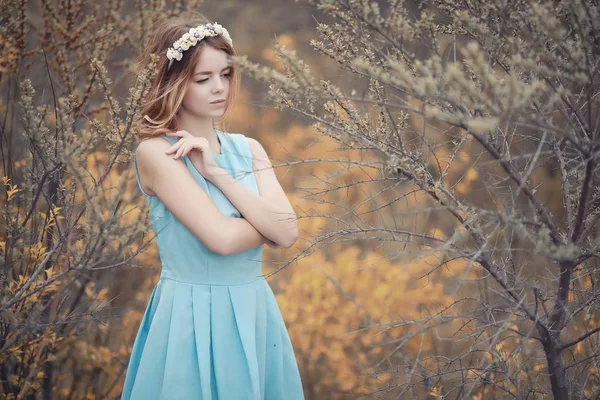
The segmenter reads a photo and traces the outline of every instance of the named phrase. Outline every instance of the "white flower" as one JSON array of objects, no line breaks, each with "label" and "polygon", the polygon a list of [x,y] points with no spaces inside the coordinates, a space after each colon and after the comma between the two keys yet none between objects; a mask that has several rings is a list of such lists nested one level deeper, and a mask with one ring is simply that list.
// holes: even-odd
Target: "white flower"
[{"label": "white flower", "polygon": [[223,32],[222,35],[227,41],[231,43],[232,41],[230,36],[228,32],[225,28],[223,28]]},{"label": "white flower", "polygon": [[[175,60],[180,61],[183,57],[183,52],[194,46],[205,37],[210,37],[220,35],[224,38],[232,45],[232,41],[228,31],[221,25],[216,22],[212,24],[204,24],[190,28],[188,32],[184,33],[178,40],[174,42],[172,47],[167,50],[167,58],[172,61]],[[170,68],[171,63],[169,65]]]}]

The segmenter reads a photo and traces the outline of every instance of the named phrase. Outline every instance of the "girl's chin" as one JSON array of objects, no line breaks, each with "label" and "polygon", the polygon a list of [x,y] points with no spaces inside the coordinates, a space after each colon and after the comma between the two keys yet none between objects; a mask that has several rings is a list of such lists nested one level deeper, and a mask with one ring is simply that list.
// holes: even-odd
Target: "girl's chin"
[{"label": "girl's chin", "polygon": [[225,113],[225,112],[224,108],[223,110],[215,110],[208,112],[200,113],[196,114],[196,118],[218,118],[222,117]]}]

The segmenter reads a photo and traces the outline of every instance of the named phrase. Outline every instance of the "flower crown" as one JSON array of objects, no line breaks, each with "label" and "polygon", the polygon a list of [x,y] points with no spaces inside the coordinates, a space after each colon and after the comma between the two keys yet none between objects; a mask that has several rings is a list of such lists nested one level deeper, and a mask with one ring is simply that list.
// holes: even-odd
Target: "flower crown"
[{"label": "flower crown", "polygon": [[208,37],[220,35],[228,41],[231,46],[232,40],[226,28],[215,22],[212,25],[211,23],[203,24],[189,30],[189,32],[184,33],[181,38],[174,42],[172,47],[167,49],[167,57],[170,61],[167,70],[170,68],[174,60],[180,61],[183,56],[183,52],[194,46],[205,37]]}]

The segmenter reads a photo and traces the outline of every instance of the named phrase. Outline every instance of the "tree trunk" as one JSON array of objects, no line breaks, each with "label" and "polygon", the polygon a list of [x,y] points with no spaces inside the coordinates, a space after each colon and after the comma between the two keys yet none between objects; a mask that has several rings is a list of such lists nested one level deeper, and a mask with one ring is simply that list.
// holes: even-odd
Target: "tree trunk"
[{"label": "tree trunk", "polygon": [[551,385],[553,395],[555,400],[570,400],[569,391],[567,386],[566,371],[560,359],[560,352],[558,344],[559,342],[550,337],[547,337],[542,341],[547,361],[548,369]]}]

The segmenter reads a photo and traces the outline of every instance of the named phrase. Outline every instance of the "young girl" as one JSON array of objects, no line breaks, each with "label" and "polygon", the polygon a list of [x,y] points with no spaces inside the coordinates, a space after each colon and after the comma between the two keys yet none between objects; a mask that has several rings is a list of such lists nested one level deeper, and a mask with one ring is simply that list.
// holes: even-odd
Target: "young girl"
[{"label": "young girl", "polygon": [[159,27],[144,52],[142,62],[154,54],[158,56],[157,75],[141,110],[140,133],[142,140],[134,154],[134,165],[137,182],[149,206],[162,266],[160,278],[152,293],[133,346],[121,399],[147,400],[156,399],[220,399],[225,400],[258,399],[291,400],[304,398],[300,376],[288,333],[272,291],[262,274],[261,262],[263,245],[288,248],[296,242],[298,230],[296,216],[275,175],[265,151],[259,142],[242,134],[222,132],[214,128],[214,122],[230,108],[239,83],[239,72],[230,60],[235,53],[228,31],[220,25],[202,18],[191,20],[171,20]]}]

